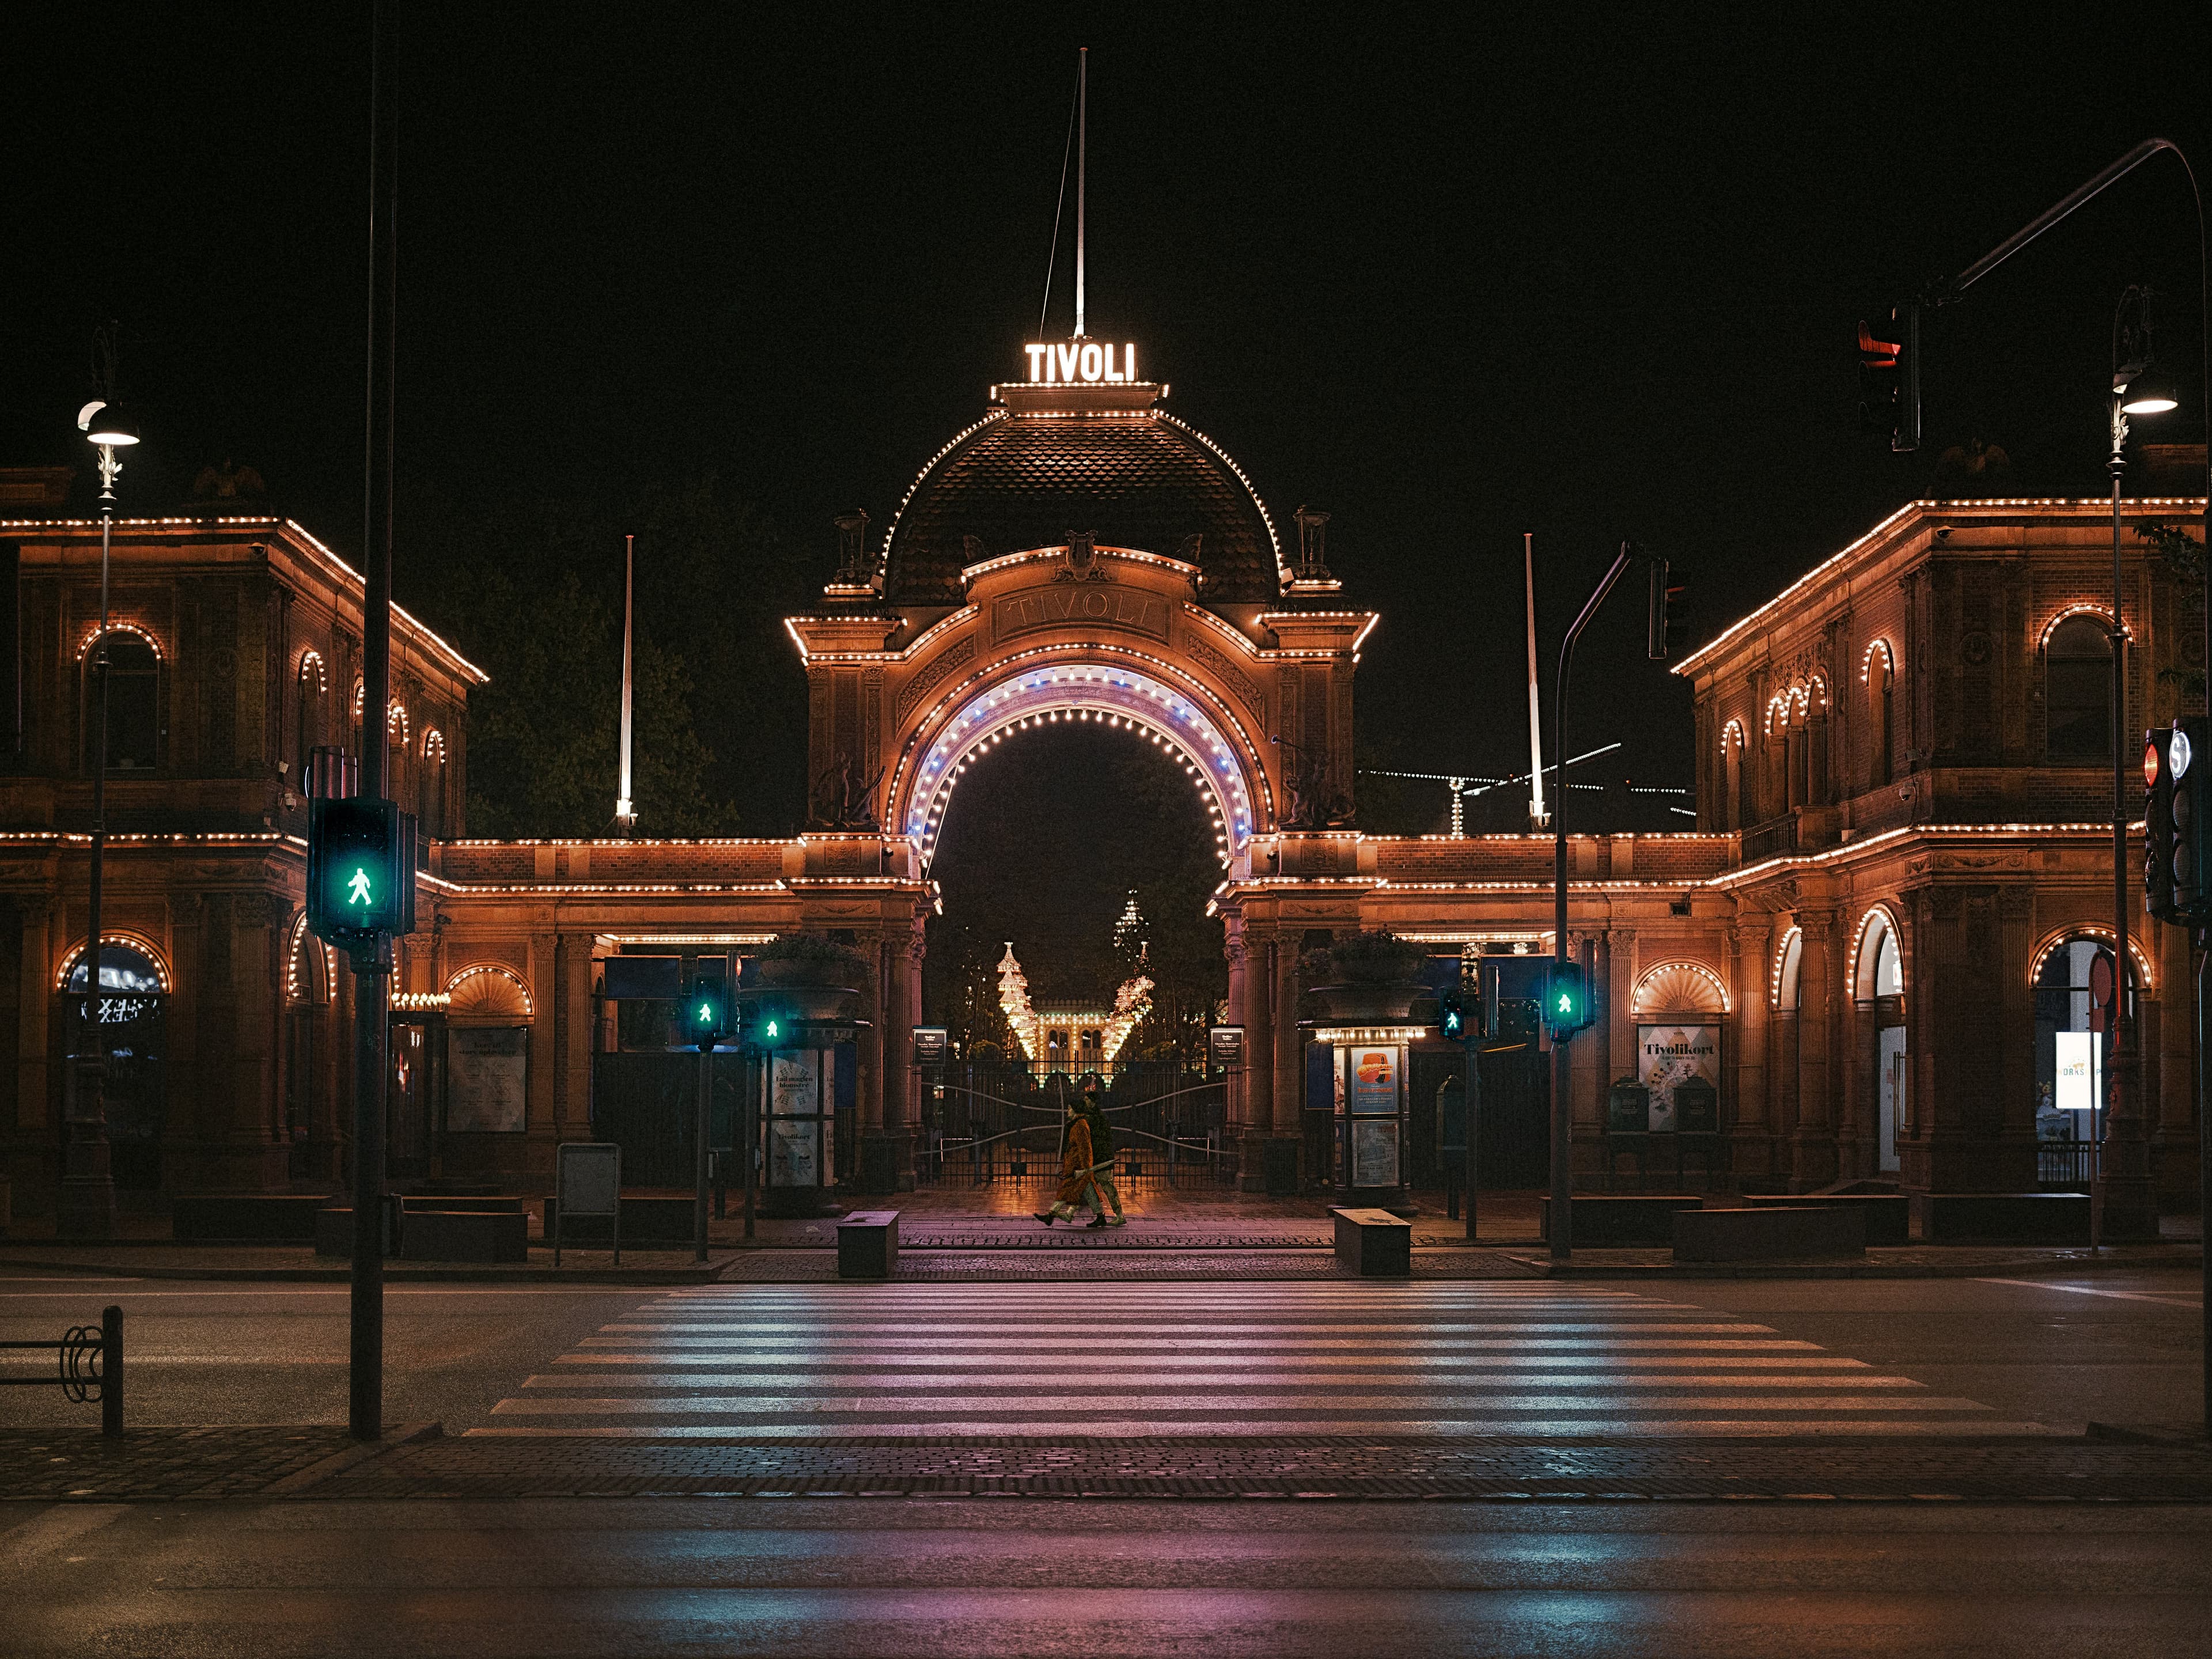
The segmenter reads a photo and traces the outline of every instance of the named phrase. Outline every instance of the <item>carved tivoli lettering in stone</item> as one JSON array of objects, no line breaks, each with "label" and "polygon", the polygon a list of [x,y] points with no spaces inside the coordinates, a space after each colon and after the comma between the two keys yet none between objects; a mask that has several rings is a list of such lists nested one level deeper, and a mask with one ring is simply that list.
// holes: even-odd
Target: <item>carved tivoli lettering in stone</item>
[{"label": "carved tivoli lettering in stone", "polygon": [[1000,598],[994,605],[994,636],[1001,639],[1034,629],[1067,624],[1099,626],[1136,632],[1165,642],[1169,635],[1168,605],[1163,599],[1126,589],[1086,586],[1028,589]]}]

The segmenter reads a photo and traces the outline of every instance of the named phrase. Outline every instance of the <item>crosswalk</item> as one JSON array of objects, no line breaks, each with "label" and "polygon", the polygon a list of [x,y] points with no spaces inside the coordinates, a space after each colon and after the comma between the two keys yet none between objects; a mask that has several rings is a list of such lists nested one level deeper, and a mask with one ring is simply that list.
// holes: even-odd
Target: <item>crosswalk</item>
[{"label": "crosswalk", "polygon": [[1686,1437],[1979,1436],[2052,1432],[1773,1329],[1691,1304],[1611,1287],[1505,1282],[1452,1285],[1055,1283],[702,1286],[655,1296],[531,1376],[469,1435],[673,1440],[901,1437],[1453,1435]]}]

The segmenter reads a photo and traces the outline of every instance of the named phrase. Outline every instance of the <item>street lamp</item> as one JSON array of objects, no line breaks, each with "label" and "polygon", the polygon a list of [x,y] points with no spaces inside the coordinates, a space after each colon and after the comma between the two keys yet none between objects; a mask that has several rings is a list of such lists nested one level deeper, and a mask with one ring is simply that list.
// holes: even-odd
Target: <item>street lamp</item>
[{"label": "street lamp", "polygon": [[[140,432],[130,412],[107,398],[88,402],[78,414],[78,425],[99,453],[101,525],[100,618],[91,659],[96,684],[91,844],[85,951],[80,958],[86,978],[85,1024],[88,1031],[77,1067],[60,1197],[59,1231],[65,1238],[104,1238],[114,1236],[116,1215],[111,1154],[105,1119],[105,1047],[102,967],[105,803],[109,707],[108,647],[111,544],[115,482],[122,470],[116,451],[139,444]],[[112,392],[114,338],[112,327],[98,341],[104,380]]]},{"label": "street lamp", "polygon": [[2093,1237],[2100,1243],[2107,1238],[2154,1240],[2159,1236],[2156,1202],[2148,1166],[2148,1144],[2142,1113],[2137,1035],[2129,1006],[2130,977],[2127,834],[2130,819],[2126,791],[2126,632],[2123,621],[2122,488],[2130,416],[2162,414],[2178,406],[2171,393],[2148,378],[2151,356],[2148,289],[2132,285],[2122,295],[2114,317],[2108,470],[2112,480],[2112,703],[2111,731],[2113,769],[2114,948],[2111,1024],[2112,1049],[2105,1126],[2093,1183]]}]

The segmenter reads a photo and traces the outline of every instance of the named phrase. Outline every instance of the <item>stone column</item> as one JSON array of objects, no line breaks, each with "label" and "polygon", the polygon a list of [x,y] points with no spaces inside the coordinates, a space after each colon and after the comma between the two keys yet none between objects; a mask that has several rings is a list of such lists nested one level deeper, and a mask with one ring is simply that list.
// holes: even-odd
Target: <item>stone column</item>
[{"label": "stone column", "polygon": [[1799,975],[1800,1001],[1797,1022],[1797,1109],[1793,1137],[1790,1190],[1800,1193],[1826,1186],[1835,1177],[1835,1151],[1832,1107],[1835,1092],[1833,1048],[1837,1020],[1837,975],[1833,957],[1838,937],[1832,912],[1808,910],[1800,913],[1802,941]]},{"label": "stone column", "polygon": [[249,1190],[270,1190],[286,1184],[289,1157],[274,1127],[281,1119],[276,1058],[283,999],[283,927],[289,907],[279,894],[243,893],[231,896],[228,924],[232,933],[229,1032],[221,1071],[230,1100],[226,1133],[223,1182]]},{"label": "stone column", "polygon": [[1284,937],[1270,940],[1274,1067],[1273,1133],[1277,1136],[1304,1137],[1304,1043],[1297,1025],[1298,996],[1298,953]]},{"label": "stone column", "polygon": [[1725,935],[1730,968],[1735,1029],[1729,1033],[1734,1097],[1729,1107],[1733,1167],[1738,1175],[1764,1175],[1772,1169],[1771,1108],[1768,1090],[1768,1052],[1772,1036],[1769,1000],[1772,918],[1764,912],[1743,912]]},{"label": "stone column", "polygon": [[527,984],[532,1011],[526,1146],[526,1170],[531,1176],[550,1184],[554,1176],[558,1132],[560,1053],[558,933],[546,931],[530,933],[523,977]]}]

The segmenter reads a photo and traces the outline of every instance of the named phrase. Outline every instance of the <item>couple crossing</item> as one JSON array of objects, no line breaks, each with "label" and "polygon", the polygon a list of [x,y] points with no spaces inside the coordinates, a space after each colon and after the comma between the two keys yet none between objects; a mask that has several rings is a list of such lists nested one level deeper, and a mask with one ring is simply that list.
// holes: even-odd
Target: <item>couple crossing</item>
[{"label": "couple crossing", "polygon": [[1057,1220],[1073,1220],[1076,1208],[1087,1201],[1095,1213],[1086,1226],[1095,1229],[1122,1226],[1127,1222],[1111,1172],[1112,1133],[1099,1097],[1097,1079],[1086,1079],[1081,1096],[1067,1103],[1062,1164],[1064,1176],[1054,1204],[1048,1211],[1034,1212],[1038,1220],[1049,1227]]}]

